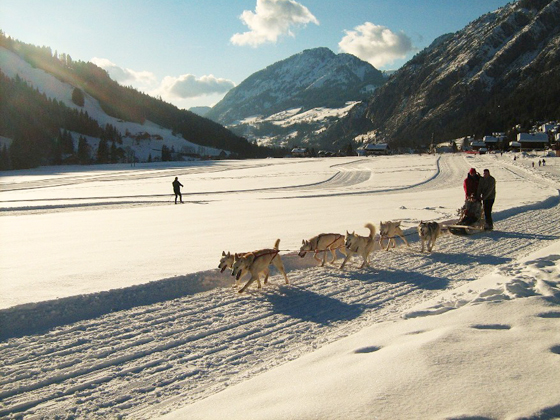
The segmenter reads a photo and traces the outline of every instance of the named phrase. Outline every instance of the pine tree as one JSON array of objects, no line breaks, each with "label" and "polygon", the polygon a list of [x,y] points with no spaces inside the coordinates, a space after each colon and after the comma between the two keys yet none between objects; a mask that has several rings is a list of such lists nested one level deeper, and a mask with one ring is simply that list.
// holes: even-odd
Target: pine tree
[{"label": "pine tree", "polygon": [[78,106],[83,107],[85,103],[85,99],[84,94],[81,89],[76,87],[73,91],[72,96],[72,102]]},{"label": "pine tree", "polygon": [[75,150],[74,149],[74,144],[73,139],[71,133],[66,130],[64,130],[59,133],[59,140],[61,152],[63,154],[74,154]]},{"label": "pine tree", "polygon": [[109,155],[109,151],[107,143],[107,140],[103,139],[99,142],[97,153],[97,160],[96,158],[97,163],[107,163],[109,159],[108,160]]},{"label": "pine tree", "polygon": [[10,154],[8,148],[6,144],[4,144],[0,150],[0,170],[8,170],[12,169],[11,165]]},{"label": "pine tree", "polygon": [[53,139],[52,152],[52,163],[55,165],[60,165],[62,162],[62,142],[60,137]]},{"label": "pine tree", "polygon": [[172,160],[171,159],[171,153],[169,149],[166,145],[163,145],[162,147],[161,156],[161,161],[163,162]]},{"label": "pine tree", "polygon": [[109,158],[110,163],[117,163],[119,160],[119,152],[114,141],[111,143]]},{"label": "pine tree", "polygon": [[80,135],[78,146],[78,159],[81,164],[89,164],[90,162],[89,150],[89,146],[87,141],[85,137],[81,136]]}]

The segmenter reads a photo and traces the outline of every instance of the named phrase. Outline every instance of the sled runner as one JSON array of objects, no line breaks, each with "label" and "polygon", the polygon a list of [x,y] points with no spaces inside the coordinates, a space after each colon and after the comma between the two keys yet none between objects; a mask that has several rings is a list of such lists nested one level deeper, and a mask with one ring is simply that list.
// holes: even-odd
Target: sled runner
[{"label": "sled runner", "polygon": [[454,234],[455,235],[470,235],[476,233],[485,231],[484,227],[476,226],[454,225],[448,225],[447,227],[450,233]]}]

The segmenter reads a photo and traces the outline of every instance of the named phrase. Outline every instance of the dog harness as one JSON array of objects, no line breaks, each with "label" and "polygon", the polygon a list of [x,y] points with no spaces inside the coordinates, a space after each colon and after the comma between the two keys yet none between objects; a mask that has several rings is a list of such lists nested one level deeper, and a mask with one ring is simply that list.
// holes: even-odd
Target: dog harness
[{"label": "dog harness", "polygon": [[[343,235],[337,234],[334,240],[329,244],[322,250],[316,250],[316,252],[322,252],[330,249],[331,245],[332,245],[341,238],[343,237]],[[323,234],[319,235],[319,238],[323,236],[330,235],[328,234]],[[334,249],[339,249],[344,247],[344,245],[336,248]]]}]

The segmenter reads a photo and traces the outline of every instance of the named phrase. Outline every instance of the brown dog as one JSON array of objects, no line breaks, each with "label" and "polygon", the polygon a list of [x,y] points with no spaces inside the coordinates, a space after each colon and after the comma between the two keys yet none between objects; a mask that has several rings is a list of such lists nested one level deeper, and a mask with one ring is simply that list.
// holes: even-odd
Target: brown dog
[{"label": "brown dog", "polygon": [[289,283],[279,252],[279,245],[280,239],[276,239],[274,248],[270,249],[264,249],[257,251],[244,254],[235,254],[232,270],[232,274],[238,281],[245,272],[252,274],[249,280],[238,292],[241,293],[256,280],[258,284],[258,288],[262,288],[260,281],[260,273],[264,272],[267,273],[265,280],[265,284],[266,284],[268,276],[268,268],[271,263],[283,274],[287,285]]},{"label": "brown dog", "polygon": [[307,252],[314,252],[313,258],[320,263],[322,261],[317,256],[318,252],[323,252],[323,257],[321,266],[324,266],[326,259],[327,251],[330,251],[332,256],[331,264],[335,262],[336,258],[336,250],[339,249],[346,256],[345,245],[345,239],[344,235],[333,233],[323,233],[303,241],[298,255],[303,258]]}]

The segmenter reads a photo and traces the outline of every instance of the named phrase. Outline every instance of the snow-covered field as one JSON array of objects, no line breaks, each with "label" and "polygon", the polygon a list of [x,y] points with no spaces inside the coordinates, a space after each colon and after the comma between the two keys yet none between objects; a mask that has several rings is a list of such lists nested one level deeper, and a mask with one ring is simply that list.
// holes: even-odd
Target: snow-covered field
[{"label": "snow-covered field", "polygon": [[[560,300],[560,161],[548,156],[546,166],[531,168],[532,159],[495,155],[392,156],[375,158],[279,159],[126,166],[50,168],[0,174],[0,334],[0,418],[158,418],[248,419],[543,418],[560,417]],[[401,219],[411,246],[372,253],[372,267],[360,270],[358,258],[341,271],[337,266],[317,267],[311,256],[297,258],[301,240],[322,232],[367,232],[364,223]],[[466,237],[442,236],[432,254],[420,253],[415,227],[420,220],[452,221],[463,200],[462,181],[469,168],[489,169],[497,181],[498,196],[494,208],[496,231]],[[277,237],[291,284],[287,286],[274,269],[268,284],[240,296],[232,286],[232,277],[216,269],[222,251],[244,251],[271,246]],[[176,175],[185,186],[184,205],[173,205],[170,184]]]}]

